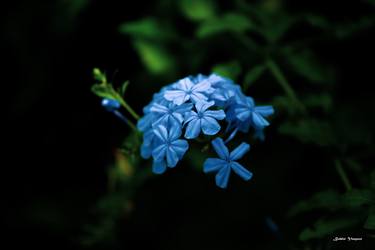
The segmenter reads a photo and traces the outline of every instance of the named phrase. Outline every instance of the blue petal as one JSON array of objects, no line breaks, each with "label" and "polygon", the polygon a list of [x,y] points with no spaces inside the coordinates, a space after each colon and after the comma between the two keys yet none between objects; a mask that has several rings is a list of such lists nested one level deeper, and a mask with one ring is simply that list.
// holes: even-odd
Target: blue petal
[{"label": "blue petal", "polygon": [[141,151],[140,153],[142,158],[147,159],[151,157],[153,148],[152,147],[150,144],[146,144],[144,143],[146,142],[142,143],[141,147]]},{"label": "blue petal", "polygon": [[173,149],[174,148],[170,147],[166,150],[167,162],[167,166],[172,168],[176,166],[178,162],[179,159],[176,153]]},{"label": "blue petal", "polygon": [[155,103],[151,106],[150,111],[152,112],[159,113],[163,114],[168,113],[168,109],[169,111],[168,107],[162,105],[157,103]]},{"label": "blue petal", "polygon": [[273,114],[274,112],[274,110],[272,106],[258,106],[254,108],[254,111],[265,117],[266,117]]},{"label": "blue petal", "polygon": [[165,172],[166,170],[166,165],[165,161],[158,161],[160,162],[154,161],[152,167],[152,169],[153,173],[157,174],[161,174]]},{"label": "blue petal", "polygon": [[228,164],[227,166],[224,167],[217,173],[215,179],[217,187],[218,185],[221,188],[226,188],[229,180],[230,172],[231,169]]},{"label": "blue petal", "polygon": [[174,104],[179,105],[180,105],[185,102],[189,99],[189,96],[184,91],[180,90],[168,90],[170,91],[166,91],[164,95],[164,98],[170,101],[173,101]]},{"label": "blue petal", "polygon": [[261,115],[256,112],[252,112],[252,121],[255,128],[262,128],[269,125],[269,122],[262,117]]},{"label": "blue petal", "polygon": [[234,161],[239,159],[250,150],[250,145],[246,143],[243,142],[230,153],[230,160]]},{"label": "blue petal", "polygon": [[169,117],[171,118],[175,119],[174,120],[180,124],[182,124],[184,120],[183,115],[180,113],[175,112]]},{"label": "blue petal", "polygon": [[104,107],[109,111],[111,111],[119,109],[121,105],[117,100],[111,99],[103,99],[101,104],[102,104],[103,108]]},{"label": "blue petal", "polygon": [[193,92],[190,97],[194,103],[196,103],[201,101],[205,101],[209,98],[206,95],[199,92]]},{"label": "blue petal", "polygon": [[226,138],[225,143],[227,143],[233,139],[237,133],[238,132],[238,128],[235,128],[231,133],[227,139]]},{"label": "blue petal", "polygon": [[204,112],[204,116],[206,116],[214,118],[218,120],[223,120],[226,116],[224,111],[222,110],[208,110]]},{"label": "blue petal", "polygon": [[186,77],[182,79],[177,83],[177,88],[186,92],[187,91],[191,90],[193,88],[194,84],[190,79],[189,77]]},{"label": "blue petal", "polygon": [[169,136],[168,137],[170,141],[173,141],[177,139],[181,136],[181,127],[180,125],[175,123],[175,125],[174,123],[172,127],[171,125],[169,132]]},{"label": "blue petal", "polygon": [[217,171],[223,167],[227,164],[228,164],[228,162],[224,160],[217,158],[209,158],[207,159],[206,159],[203,165],[203,169],[204,173],[207,173]]},{"label": "blue petal", "polygon": [[213,101],[209,102],[203,101],[198,101],[195,105],[197,112],[203,112],[207,110],[209,108],[215,104],[215,102]]},{"label": "blue petal", "polygon": [[211,83],[207,80],[205,80],[193,86],[192,89],[193,92],[204,92],[208,91],[211,87]]},{"label": "blue petal", "polygon": [[204,134],[209,135],[213,135],[217,134],[220,130],[221,127],[220,126],[218,122],[214,119],[210,117],[203,117],[201,120],[201,127]]},{"label": "blue petal", "polygon": [[230,165],[234,172],[238,175],[243,179],[246,181],[251,179],[253,175],[252,173],[245,168],[240,164],[237,162],[231,162]]},{"label": "blue petal", "polygon": [[152,152],[152,155],[155,161],[162,161],[164,158],[166,154],[167,146],[164,144],[157,146]]},{"label": "blue petal", "polygon": [[193,108],[193,104],[191,103],[185,103],[181,105],[176,107],[175,109],[175,113],[176,112],[183,114],[189,111]]},{"label": "blue petal", "polygon": [[176,140],[171,143],[171,144],[179,159],[181,159],[185,153],[188,149],[189,146],[187,141],[185,140],[179,139],[181,140]]},{"label": "blue petal", "polygon": [[251,113],[250,109],[249,109],[245,107],[239,107],[241,108],[236,108],[235,111],[236,116],[239,120],[244,121],[248,119],[250,117]]},{"label": "blue petal", "polygon": [[194,119],[189,122],[186,128],[185,134],[185,138],[189,139],[193,139],[199,136],[201,128],[201,123],[200,119]]},{"label": "blue petal", "polygon": [[152,119],[153,119],[153,115],[150,113],[144,116],[138,121],[137,126],[138,129],[143,132],[148,128],[151,127]]},{"label": "blue petal", "polygon": [[185,118],[184,123],[185,124],[186,124],[195,119],[198,119],[198,116],[196,112],[192,111],[188,112],[187,111],[184,115]]},{"label": "blue petal", "polygon": [[156,136],[164,142],[168,140],[168,132],[165,126],[161,125],[157,125],[159,126],[156,126],[153,130]]},{"label": "blue petal", "polygon": [[228,149],[225,145],[222,139],[222,138],[217,137],[219,138],[214,139],[211,143],[219,157],[224,160],[227,160],[229,158],[229,154]]}]

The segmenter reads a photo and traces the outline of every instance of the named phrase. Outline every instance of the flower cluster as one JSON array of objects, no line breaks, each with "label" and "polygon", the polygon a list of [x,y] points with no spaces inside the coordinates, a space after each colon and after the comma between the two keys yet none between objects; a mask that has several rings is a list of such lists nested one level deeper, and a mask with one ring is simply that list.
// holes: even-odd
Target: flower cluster
[{"label": "flower cluster", "polygon": [[[252,174],[236,161],[244,155],[251,147],[246,143],[242,143],[230,153],[225,144],[236,136],[239,131],[245,133],[249,132],[250,128],[254,129],[256,138],[264,139],[263,129],[270,124],[265,118],[274,112],[272,106],[256,106],[252,98],[244,95],[240,87],[229,79],[220,76],[215,73],[208,76],[200,75],[194,77],[190,76],[162,88],[160,92],[155,94],[151,102],[143,109],[144,115],[137,124],[138,129],[143,132],[143,142],[141,148],[141,156],[146,159],[153,157],[153,172],[159,174],[164,173],[168,167],[173,168],[182,159],[189,147],[188,140],[197,138],[201,135],[217,136],[211,143],[220,158],[208,158],[204,164],[204,172],[216,172],[216,184],[222,188],[226,188],[232,170],[244,179],[249,180]],[[226,138],[225,142],[219,135]]]}]

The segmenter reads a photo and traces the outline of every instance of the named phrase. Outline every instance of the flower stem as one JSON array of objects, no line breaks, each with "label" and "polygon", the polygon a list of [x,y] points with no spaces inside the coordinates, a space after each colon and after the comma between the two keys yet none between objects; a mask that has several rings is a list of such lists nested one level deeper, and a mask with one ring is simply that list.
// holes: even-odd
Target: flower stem
[{"label": "flower stem", "polygon": [[336,159],[335,158],[334,164],[335,162],[335,167],[337,172],[345,186],[348,192],[349,191],[352,189],[352,186],[343,168],[340,160]]},{"label": "flower stem", "polygon": [[301,112],[305,113],[307,111],[306,110],[303,104],[298,98],[296,94],[279,67],[276,63],[276,62],[271,59],[266,60],[266,64],[268,68],[271,72],[279,84],[290,99],[297,105]]},{"label": "flower stem", "polygon": [[129,120],[124,117],[120,112],[116,110],[117,111],[113,111],[114,114],[125,123],[132,129],[135,131],[137,131],[137,128],[134,123],[133,123]]},{"label": "flower stem", "polygon": [[138,121],[140,118],[140,116],[132,109],[130,105],[128,105],[126,101],[116,92],[116,95],[117,99],[126,110],[131,114],[134,119]]}]

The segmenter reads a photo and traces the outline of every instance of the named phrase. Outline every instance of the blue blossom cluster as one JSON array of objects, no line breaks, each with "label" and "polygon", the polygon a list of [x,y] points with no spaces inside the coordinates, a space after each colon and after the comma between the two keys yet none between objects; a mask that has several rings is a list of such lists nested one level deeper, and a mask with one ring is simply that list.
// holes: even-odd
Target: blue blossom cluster
[{"label": "blue blossom cluster", "polygon": [[[215,74],[205,76],[201,74],[195,77],[190,76],[164,87],[154,95],[152,101],[143,109],[144,115],[137,124],[138,129],[143,132],[143,142],[141,148],[141,156],[146,159],[153,157],[153,172],[159,174],[164,173],[168,167],[173,169],[183,157],[189,148],[188,140],[199,138],[200,135],[215,136],[211,143],[219,158],[208,158],[204,164],[204,172],[216,172],[216,184],[222,188],[226,187],[232,170],[245,180],[249,180],[252,176],[250,172],[237,162],[251,147],[246,143],[242,143],[230,153],[225,144],[236,136],[238,132],[248,133],[250,129],[254,129],[256,137],[264,140],[263,129],[270,124],[265,118],[274,112],[272,106],[256,106],[253,99],[242,92],[240,86],[228,79]],[[226,137],[225,141],[220,137]],[[221,127],[226,124],[225,128]]]}]

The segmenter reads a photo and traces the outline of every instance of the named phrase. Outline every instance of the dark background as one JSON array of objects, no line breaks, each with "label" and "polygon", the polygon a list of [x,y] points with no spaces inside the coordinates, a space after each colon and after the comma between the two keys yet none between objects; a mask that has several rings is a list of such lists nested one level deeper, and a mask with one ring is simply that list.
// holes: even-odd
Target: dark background
[{"label": "dark background", "polygon": [[[11,244],[6,249],[35,246],[39,249],[65,249],[80,248],[84,225],[96,222],[96,214],[92,212],[97,203],[107,192],[107,167],[113,160],[113,152],[130,130],[100,107],[100,99],[89,91],[93,81],[91,72],[94,67],[104,68],[110,80],[120,82],[129,79],[131,84],[127,93],[127,101],[140,113],[143,106],[148,103],[153,92],[176,79],[166,75],[153,77],[145,71],[129,37],[118,32],[118,26],[125,22],[153,14],[159,6],[159,1],[135,2],[107,0],[92,1],[75,13],[68,1],[15,1],[2,8],[3,52],[2,90],[5,109],[3,116],[4,147],[2,165],[2,182],[4,192],[2,219],[6,233],[2,245]],[[298,233],[318,216],[319,211],[294,220],[288,219],[284,216],[291,205],[321,189],[332,188],[344,192],[344,187],[331,164],[330,157],[331,152],[307,143],[302,146],[296,139],[278,135],[277,126],[283,118],[275,117],[273,126],[268,130],[266,143],[254,146],[247,160],[255,175],[249,184],[232,177],[229,190],[220,190],[214,186],[213,178],[194,171],[188,163],[161,176],[149,179],[135,192],[133,212],[118,223],[115,243],[102,243],[91,246],[92,249],[138,249],[142,247],[158,249],[288,249]],[[373,82],[373,29],[366,29],[341,42],[329,41],[316,45],[315,50],[324,61],[338,69],[338,83],[331,91],[335,99],[335,108],[344,114],[349,113],[360,124],[373,125],[374,100]],[[290,14],[308,10],[326,16],[339,23],[373,13],[374,9],[360,1],[285,1]],[[281,240],[268,229],[263,220],[270,215],[279,225],[283,236]],[[372,240],[366,239],[357,245],[336,245],[331,249],[370,249]],[[274,88],[263,87],[259,92],[262,99],[274,95]],[[191,32],[191,26],[178,18],[174,25],[187,32]],[[202,64],[201,72],[208,74],[214,57]],[[372,155],[363,161],[366,171],[373,168]],[[182,67],[177,77],[198,73]],[[363,235],[362,229],[354,228],[348,233]],[[290,36],[304,35],[304,30],[296,29]],[[231,8],[230,4],[222,1],[220,9]],[[342,126],[345,133],[353,133],[352,128]],[[354,187],[360,185],[356,178],[352,178]],[[364,149],[360,147],[352,150],[360,153]],[[303,248],[297,242],[294,249]],[[170,15],[177,15],[171,8]]]}]

